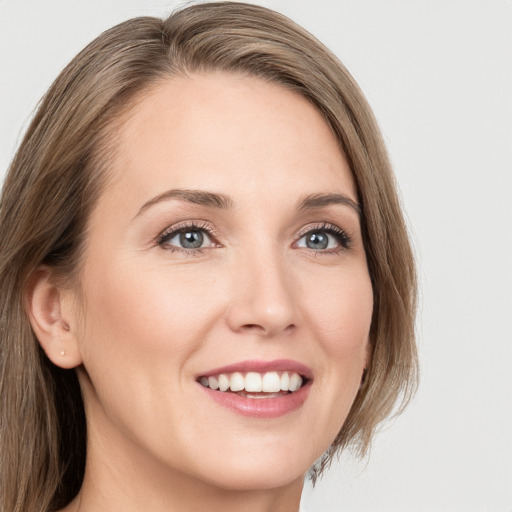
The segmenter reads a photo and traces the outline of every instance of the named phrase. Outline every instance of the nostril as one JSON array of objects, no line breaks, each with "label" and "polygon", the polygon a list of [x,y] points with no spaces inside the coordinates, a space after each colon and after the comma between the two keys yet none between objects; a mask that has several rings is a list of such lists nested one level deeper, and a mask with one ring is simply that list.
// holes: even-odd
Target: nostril
[{"label": "nostril", "polygon": [[285,333],[291,333],[295,329],[295,325],[291,324],[281,330],[280,327],[276,328],[270,325],[267,327],[263,325],[257,324],[245,324],[240,327],[240,331],[251,332],[262,335],[267,336],[271,336],[280,333],[280,332]]},{"label": "nostril", "polygon": [[284,332],[290,333],[295,330],[295,324],[291,324],[287,326],[284,330]]},{"label": "nostril", "polygon": [[289,293],[285,294],[275,289],[269,289],[269,286],[259,286],[257,282],[250,286],[237,287],[230,304],[226,311],[226,319],[230,329],[234,332],[251,334],[263,336],[272,336],[292,331],[297,323],[299,313],[297,305]]},{"label": "nostril", "polygon": [[252,324],[245,324],[241,326],[240,325],[240,330],[243,331],[250,331],[259,333],[263,334],[267,334],[268,330],[264,326],[254,323],[250,323]]}]

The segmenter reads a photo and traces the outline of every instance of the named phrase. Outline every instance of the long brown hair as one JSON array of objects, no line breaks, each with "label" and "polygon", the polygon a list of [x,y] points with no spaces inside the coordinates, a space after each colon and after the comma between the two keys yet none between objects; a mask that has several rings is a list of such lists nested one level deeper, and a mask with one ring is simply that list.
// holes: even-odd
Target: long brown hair
[{"label": "long brown hair", "polygon": [[350,445],[364,455],[377,425],[407,402],[416,385],[417,369],[414,329],[416,290],[414,262],[385,147],[370,108],[354,80],[340,62],[310,34],[280,14],[259,6],[230,2],[195,5],[174,13],[165,20],[149,17],[134,18],[107,31],[85,48],[63,71],[45,95],[9,169],[3,189],[0,206],[0,506],[2,512],[49,511],[66,506],[79,491],[84,473],[86,443],[85,415],[76,372],[55,367],[43,353],[31,329],[24,307],[24,288],[28,275],[41,264],[51,265],[72,286],[77,286],[81,250],[87,236],[87,220],[108,174],[109,158],[115,147],[115,126],[140,94],[156,82],[168,77],[196,72],[222,71],[259,77],[277,83],[306,97],[318,108],[336,136],[352,170],[362,210],[362,232],[374,294],[374,312],[370,331],[371,356],[363,384],[345,423],[325,457],[311,471],[314,480],[329,463],[335,453]]}]

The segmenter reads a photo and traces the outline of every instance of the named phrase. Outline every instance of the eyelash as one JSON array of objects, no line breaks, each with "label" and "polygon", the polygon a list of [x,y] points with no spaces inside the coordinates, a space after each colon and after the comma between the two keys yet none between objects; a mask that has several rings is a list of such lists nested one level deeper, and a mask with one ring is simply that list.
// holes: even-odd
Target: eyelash
[{"label": "eyelash", "polygon": [[199,222],[195,221],[190,221],[168,228],[157,237],[157,245],[163,249],[172,252],[180,252],[186,255],[201,255],[207,247],[192,249],[170,245],[167,242],[177,235],[183,233],[190,231],[195,231],[206,232],[208,238],[212,239],[212,245],[210,246],[220,247],[220,245],[214,241],[219,237],[216,234],[214,229],[207,223],[203,221]]},{"label": "eyelash", "polygon": [[[180,252],[186,255],[201,255],[204,251],[210,247],[221,247],[221,244],[217,243],[218,236],[212,226],[205,222],[192,221],[170,227],[160,234],[157,239],[157,245],[166,250],[173,252]],[[352,243],[352,239],[346,231],[330,223],[323,222],[319,224],[308,227],[297,234],[297,240],[294,245],[301,239],[310,234],[317,232],[327,233],[333,236],[339,244],[337,248],[326,250],[306,249],[316,255],[321,254],[337,254],[345,250],[350,249]],[[177,235],[189,231],[198,231],[206,232],[207,236],[212,240],[212,244],[208,247],[203,247],[192,249],[170,245],[167,242]]]},{"label": "eyelash", "polygon": [[298,240],[300,240],[306,236],[313,233],[318,232],[329,234],[333,236],[339,244],[339,246],[335,248],[327,250],[317,250],[308,248],[308,250],[312,252],[316,255],[321,254],[337,254],[346,250],[350,249],[352,243],[352,239],[348,233],[344,230],[335,225],[323,221],[322,223],[308,227],[298,233]]}]

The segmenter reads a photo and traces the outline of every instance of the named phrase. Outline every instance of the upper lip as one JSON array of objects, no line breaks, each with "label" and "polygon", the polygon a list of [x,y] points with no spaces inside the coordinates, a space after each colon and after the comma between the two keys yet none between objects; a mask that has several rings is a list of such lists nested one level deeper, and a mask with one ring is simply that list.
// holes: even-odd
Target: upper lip
[{"label": "upper lip", "polygon": [[268,361],[258,360],[247,360],[212,369],[198,375],[198,377],[206,377],[223,374],[228,374],[238,372],[242,373],[251,372],[264,373],[274,371],[290,371],[295,372],[310,380],[313,376],[312,370],[307,366],[294,360],[286,359],[279,359],[277,360]]}]

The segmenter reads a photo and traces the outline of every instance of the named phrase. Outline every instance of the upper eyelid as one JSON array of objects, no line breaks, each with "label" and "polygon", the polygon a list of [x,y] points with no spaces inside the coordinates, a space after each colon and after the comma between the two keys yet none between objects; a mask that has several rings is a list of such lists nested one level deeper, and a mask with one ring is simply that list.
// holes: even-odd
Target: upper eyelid
[{"label": "upper eyelid", "polygon": [[186,221],[166,227],[156,238],[154,244],[160,248],[169,251],[179,252],[186,255],[190,255],[194,254],[198,255],[202,253],[207,247],[190,248],[182,247],[170,243],[170,241],[182,232],[191,231],[202,231],[206,232],[209,242],[216,247],[222,247],[222,244],[218,242],[218,239],[214,233],[214,229],[210,224],[205,221]]},{"label": "upper eyelid", "polygon": [[162,230],[158,236],[156,240],[160,240],[172,234],[189,229],[192,230],[204,231],[214,238],[218,238],[217,231],[211,224],[206,221],[202,220],[196,220],[194,221],[186,221],[169,226]]},{"label": "upper eyelid", "polygon": [[[160,243],[164,238],[168,238],[170,234],[175,234],[188,229],[204,231],[218,242],[222,237],[218,231],[210,222],[198,219],[196,220],[192,220],[180,222],[167,227],[157,236],[157,242]],[[353,240],[351,233],[347,230],[333,223],[325,221],[319,221],[321,222],[310,223],[296,232],[295,239],[297,240],[303,237],[312,231],[327,230],[331,230],[337,233],[345,235],[349,240]]]},{"label": "upper eyelid", "polygon": [[328,222],[322,222],[310,224],[300,229],[297,233],[296,237],[302,237],[311,232],[312,231],[329,230],[333,230],[338,232],[343,233],[349,236],[349,232],[345,229],[335,224]]},{"label": "upper eyelid", "polygon": [[[319,231],[330,232],[331,236],[335,236],[343,249],[347,250],[351,248],[354,241],[354,238],[351,232],[333,223],[326,221],[306,226],[298,233],[294,245],[305,236],[312,232]],[[317,251],[322,252],[329,253],[329,251]]]}]

